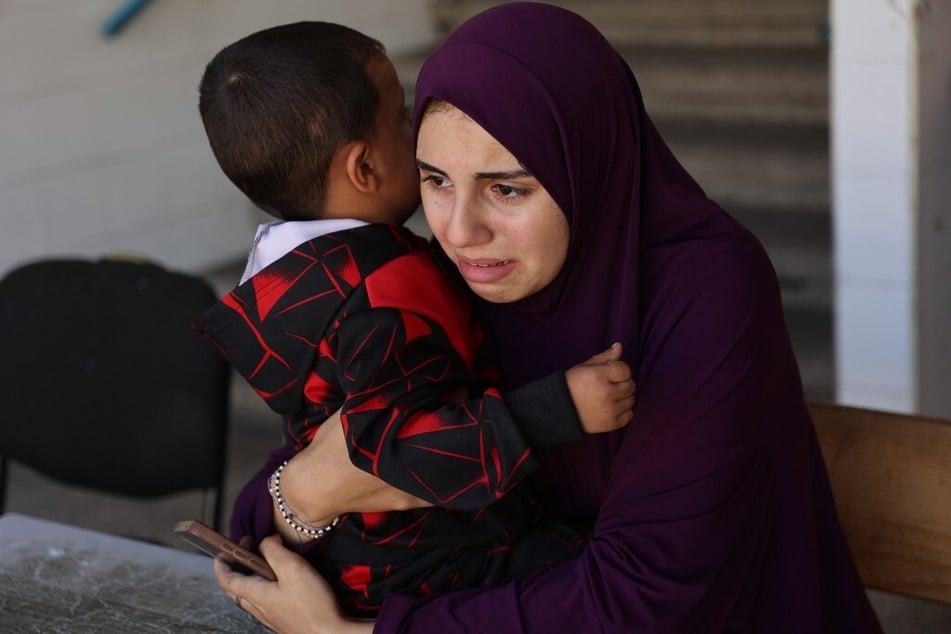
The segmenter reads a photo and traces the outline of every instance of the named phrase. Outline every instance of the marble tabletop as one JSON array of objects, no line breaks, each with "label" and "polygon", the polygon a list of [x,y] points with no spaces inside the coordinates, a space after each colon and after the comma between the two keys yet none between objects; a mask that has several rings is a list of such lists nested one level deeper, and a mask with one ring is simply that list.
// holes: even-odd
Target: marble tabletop
[{"label": "marble tabletop", "polygon": [[236,607],[216,585],[210,558],[200,553],[192,553],[11,513],[0,516],[0,633],[34,632],[54,633],[117,632],[267,632],[250,616]]}]

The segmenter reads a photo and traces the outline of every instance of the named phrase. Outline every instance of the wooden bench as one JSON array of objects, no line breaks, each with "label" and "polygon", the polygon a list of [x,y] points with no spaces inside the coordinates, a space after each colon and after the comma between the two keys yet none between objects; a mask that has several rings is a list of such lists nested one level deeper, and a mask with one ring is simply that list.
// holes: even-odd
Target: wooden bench
[{"label": "wooden bench", "polygon": [[829,474],[840,519],[862,580],[867,587],[908,596],[951,604],[951,420],[947,420],[820,403],[809,403],[810,409]]}]

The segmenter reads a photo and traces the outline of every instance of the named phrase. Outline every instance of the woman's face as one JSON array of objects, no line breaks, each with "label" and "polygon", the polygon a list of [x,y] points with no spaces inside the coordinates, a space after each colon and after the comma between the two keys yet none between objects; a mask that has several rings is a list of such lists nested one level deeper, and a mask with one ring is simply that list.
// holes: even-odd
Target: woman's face
[{"label": "woman's face", "polygon": [[569,225],[563,212],[548,193],[511,153],[469,117],[454,107],[443,106],[426,114],[420,126],[417,144],[417,162],[420,172],[422,201],[427,221],[437,240],[473,291],[486,300],[497,303],[513,302],[527,297],[543,289],[557,276],[565,261],[569,240]]}]

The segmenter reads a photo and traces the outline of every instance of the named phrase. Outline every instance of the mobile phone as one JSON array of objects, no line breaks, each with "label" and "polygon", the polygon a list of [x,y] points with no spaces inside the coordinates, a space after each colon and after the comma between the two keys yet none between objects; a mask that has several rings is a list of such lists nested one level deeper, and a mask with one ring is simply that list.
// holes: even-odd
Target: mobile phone
[{"label": "mobile phone", "polygon": [[229,563],[234,569],[247,574],[257,574],[271,581],[276,581],[277,577],[268,563],[262,557],[239,545],[199,521],[191,520],[177,522],[173,532],[187,542],[213,557],[220,557]]}]

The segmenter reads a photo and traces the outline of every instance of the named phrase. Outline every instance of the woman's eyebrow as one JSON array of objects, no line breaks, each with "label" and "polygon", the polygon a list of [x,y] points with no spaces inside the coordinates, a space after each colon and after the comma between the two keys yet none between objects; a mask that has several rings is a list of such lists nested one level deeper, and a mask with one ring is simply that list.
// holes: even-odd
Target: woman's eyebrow
[{"label": "woman's eyebrow", "polygon": [[474,180],[501,180],[514,179],[532,176],[530,172],[524,169],[517,170],[492,172],[477,172],[475,175]]},{"label": "woman's eyebrow", "polygon": [[417,159],[416,162],[418,168],[422,170],[439,174],[443,176],[448,176],[444,171],[421,160]]},{"label": "woman's eyebrow", "polygon": [[[532,177],[531,173],[527,170],[523,169],[492,172],[477,172],[474,176],[474,180],[514,179],[526,177]],[[435,173],[443,176],[447,176],[446,172],[421,160],[417,159],[416,163],[419,169],[426,171]]]}]

